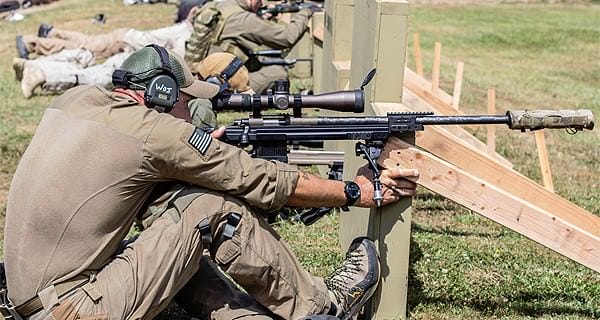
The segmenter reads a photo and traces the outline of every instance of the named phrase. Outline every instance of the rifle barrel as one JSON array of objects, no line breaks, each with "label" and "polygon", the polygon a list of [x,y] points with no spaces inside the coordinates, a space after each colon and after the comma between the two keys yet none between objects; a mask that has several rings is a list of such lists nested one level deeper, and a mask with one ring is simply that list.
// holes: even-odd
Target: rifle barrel
[{"label": "rifle barrel", "polygon": [[456,125],[479,124],[509,124],[511,119],[506,115],[473,115],[469,116],[432,116],[416,117],[416,123],[424,125]]},{"label": "rifle barrel", "polygon": [[[300,118],[280,118],[246,119],[242,119],[240,123],[247,123],[253,126],[278,126],[297,125],[301,126],[316,125],[345,126],[351,127],[363,125],[386,125],[396,119],[406,119],[403,117],[395,118],[391,118],[387,116],[366,116],[364,117],[322,117]],[[423,115],[414,117],[416,124],[427,125],[444,125],[477,124],[510,124],[509,116],[504,115],[484,115],[462,116],[443,116]]]}]

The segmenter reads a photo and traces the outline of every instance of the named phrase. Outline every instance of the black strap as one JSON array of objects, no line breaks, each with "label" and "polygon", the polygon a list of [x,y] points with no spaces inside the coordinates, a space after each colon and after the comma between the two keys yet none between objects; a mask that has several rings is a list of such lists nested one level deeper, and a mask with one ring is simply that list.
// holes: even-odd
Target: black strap
[{"label": "black strap", "polygon": [[231,239],[238,225],[241,220],[241,215],[237,213],[233,212],[230,212],[227,218],[227,222],[224,228],[222,235],[222,240],[229,239]]},{"label": "black strap", "polygon": [[[237,213],[230,212],[227,218],[227,222],[224,227],[218,242],[216,248],[222,243],[227,240],[232,238],[236,229],[238,225],[241,220],[241,215]],[[202,240],[203,248],[208,251],[214,259],[214,254],[211,247],[213,243],[212,232],[212,228],[207,217],[206,219],[201,220],[195,228],[199,230]]]},{"label": "black strap", "polygon": [[221,76],[223,80],[227,81],[231,79],[235,73],[239,70],[244,63],[238,58],[234,56],[233,60],[229,63],[227,67],[221,72],[220,76]]},{"label": "black strap", "polygon": [[128,77],[132,74],[129,72],[121,69],[117,69],[113,71],[112,76],[112,82],[115,87],[127,88],[128,84]]},{"label": "black strap", "polygon": [[211,247],[212,243],[212,229],[210,224],[207,218],[206,218],[202,220],[201,220],[196,227],[199,230],[204,248],[210,252]]},{"label": "black strap", "polygon": [[155,49],[159,55],[161,61],[162,69],[168,72],[169,73],[171,73],[171,67],[169,59],[169,55],[165,48],[156,44],[151,44],[147,46]]}]

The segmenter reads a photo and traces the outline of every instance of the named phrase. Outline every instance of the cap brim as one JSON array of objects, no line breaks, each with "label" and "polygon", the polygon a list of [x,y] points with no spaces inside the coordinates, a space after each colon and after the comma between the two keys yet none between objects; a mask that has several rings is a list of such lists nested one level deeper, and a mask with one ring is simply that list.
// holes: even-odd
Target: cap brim
[{"label": "cap brim", "polygon": [[180,89],[181,91],[186,93],[194,97],[198,98],[202,98],[206,99],[214,97],[219,91],[219,86],[206,82],[198,80],[194,80],[194,82],[189,86]]}]

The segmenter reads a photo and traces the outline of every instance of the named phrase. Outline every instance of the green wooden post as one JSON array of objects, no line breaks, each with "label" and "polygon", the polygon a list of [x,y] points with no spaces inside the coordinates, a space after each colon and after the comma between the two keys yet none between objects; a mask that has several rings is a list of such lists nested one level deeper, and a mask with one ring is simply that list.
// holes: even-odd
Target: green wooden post
[{"label": "green wooden post", "polygon": [[[301,58],[299,59],[312,58],[313,56],[313,47],[310,32],[307,31],[297,43],[292,48],[286,57],[291,58]],[[294,67],[289,69],[289,76],[292,78],[306,79],[312,77],[312,62],[308,61],[298,61]]]},{"label": "green wooden post", "polygon": [[[406,0],[364,0],[354,2],[354,23],[352,43],[352,65],[350,77],[350,88],[358,88],[371,68],[377,68],[377,75],[365,90],[366,100],[370,102],[401,102],[407,38],[408,4]],[[341,243],[345,248],[355,236],[367,234],[377,242],[381,260],[382,272],[381,283],[366,314],[368,319],[405,319],[407,315],[407,297],[412,199],[404,199],[393,205],[371,210],[354,208],[350,213],[342,213],[340,220],[340,229]],[[345,146],[344,173],[345,179],[353,179],[357,169],[366,163],[354,154],[354,143],[348,142]],[[365,115],[375,114],[371,106],[368,102],[365,108]],[[408,136],[406,140],[413,142],[414,137]]]},{"label": "green wooden post", "polygon": [[331,91],[342,90],[348,81],[350,74],[350,63],[352,52],[353,9],[355,0],[326,0],[324,5],[325,11],[325,23],[323,51],[322,85],[319,92],[327,92]]},{"label": "green wooden post", "polygon": [[[313,61],[312,65],[313,69],[312,74],[313,78],[312,83],[313,87],[313,91],[316,93],[322,92],[323,74],[320,70],[323,70],[324,58],[323,51],[324,41],[313,38]],[[313,14],[312,21],[312,26],[313,30],[320,27],[324,25],[324,20],[325,12],[318,12]]]}]

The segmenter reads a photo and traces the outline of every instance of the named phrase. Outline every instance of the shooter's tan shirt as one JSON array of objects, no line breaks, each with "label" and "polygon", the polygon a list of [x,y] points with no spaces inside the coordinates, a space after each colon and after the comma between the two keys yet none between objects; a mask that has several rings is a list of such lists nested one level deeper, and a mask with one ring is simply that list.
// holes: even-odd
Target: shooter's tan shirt
[{"label": "shooter's tan shirt", "polygon": [[246,152],[211,138],[189,123],[138,105],[132,100],[114,95],[99,87],[81,86],[70,90],[55,100],[45,113],[14,175],[9,193],[6,218],[4,250],[10,299],[18,306],[46,287],[69,279],[85,270],[98,270],[112,260],[120,242],[124,238],[141,206],[157,182],[168,180],[182,180],[210,189],[222,191],[240,197],[252,206],[269,210],[282,206],[293,191],[298,175],[296,168],[284,164],[251,158]]},{"label": "shooter's tan shirt", "polygon": [[[227,7],[232,6],[239,6],[242,10],[233,14],[227,21],[224,26],[219,39],[225,41],[224,47],[228,44],[232,44],[239,47],[242,51],[253,50],[257,50],[260,46],[264,49],[289,49],[300,39],[307,28],[308,22],[313,13],[308,9],[304,9],[291,15],[291,19],[289,23],[283,24],[265,20],[250,10],[244,0],[224,0],[216,3],[216,8],[222,11]],[[226,48],[211,48],[210,53],[214,52],[227,51],[237,54]],[[245,57],[237,57],[245,61]]]}]

